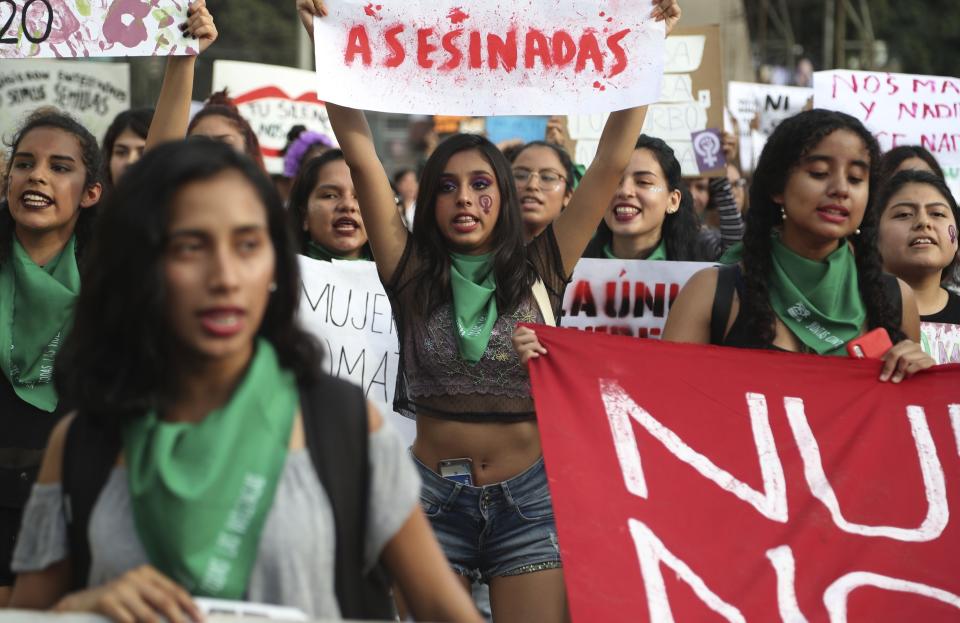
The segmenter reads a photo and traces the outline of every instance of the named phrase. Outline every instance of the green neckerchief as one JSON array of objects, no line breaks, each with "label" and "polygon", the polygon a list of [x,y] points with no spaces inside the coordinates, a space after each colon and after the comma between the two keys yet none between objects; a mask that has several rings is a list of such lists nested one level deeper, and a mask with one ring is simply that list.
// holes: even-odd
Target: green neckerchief
[{"label": "green neckerchief", "polygon": [[273,347],[264,339],[259,339],[249,368],[226,405],[213,411],[198,423],[163,422],[154,411],[129,423],[124,430],[124,447],[135,526],[151,563],[194,595],[239,600],[245,592],[258,549],[261,534],[284,465],[298,399],[294,375],[280,367]]},{"label": "green neckerchief", "polygon": [[772,242],[772,270],[770,276],[770,303],[777,315],[785,324],[805,345],[818,354],[845,355],[844,345],[859,335],[866,319],[866,310],[859,292],[857,270],[854,255],[846,241],[841,240],[839,248],[820,262],[804,258],[789,249],[776,237]]},{"label": "green neckerchief", "polygon": [[739,263],[742,259],[743,255],[743,242],[738,242],[728,248],[717,261],[719,264],[728,265]]},{"label": "green neckerchief", "polygon": [[75,252],[75,237],[71,237],[59,255],[43,266],[35,265],[14,234],[11,254],[0,266],[0,364],[0,368],[19,397],[26,402],[43,411],[52,412],[57,408],[58,401],[53,382],[54,359],[72,320],[75,300],[80,291],[80,278]]},{"label": "green neckerchief", "polygon": [[367,260],[371,259],[363,249],[359,257],[350,257],[333,254],[321,245],[312,240],[308,240],[305,255],[313,259],[323,261],[331,261],[334,259],[346,261]]},{"label": "green neckerchief", "polygon": [[478,362],[485,351],[498,315],[495,293],[496,287],[492,254],[476,255],[464,255],[450,252],[451,265],[450,270],[454,318],[457,330],[458,350],[463,359],[472,363]]},{"label": "green neckerchief", "polygon": [[[649,260],[665,261],[667,260],[665,239],[664,241],[662,237],[660,242],[654,249],[648,257],[638,259]],[[613,252],[611,243],[607,243],[603,249],[605,256],[609,259],[623,259],[616,256]]]}]

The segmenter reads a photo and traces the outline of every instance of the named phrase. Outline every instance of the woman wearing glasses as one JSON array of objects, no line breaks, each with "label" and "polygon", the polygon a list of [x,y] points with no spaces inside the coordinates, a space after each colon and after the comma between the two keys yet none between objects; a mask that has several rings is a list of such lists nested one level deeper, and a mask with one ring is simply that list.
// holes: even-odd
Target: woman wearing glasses
[{"label": "woman wearing glasses", "polygon": [[573,194],[575,169],[571,156],[561,147],[544,141],[533,141],[523,146],[512,155],[512,170],[521,207],[525,238],[528,243],[541,234],[559,215],[568,203]]}]

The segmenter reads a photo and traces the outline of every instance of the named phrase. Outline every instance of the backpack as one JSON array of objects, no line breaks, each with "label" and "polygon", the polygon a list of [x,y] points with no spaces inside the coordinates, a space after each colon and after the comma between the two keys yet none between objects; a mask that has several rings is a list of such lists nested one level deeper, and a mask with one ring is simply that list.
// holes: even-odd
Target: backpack
[{"label": "backpack", "polygon": [[[343,618],[372,619],[393,619],[394,609],[389,589],[390,581],[379,563],[367,575],[363,572],[365,535],[368,518],[369,464],[368,459],[368,426],[366,400],[360,388],[325,374],[314,383],[299,386],[306,446],[319,479],[331,503],[335,524],[335,592]],[[89,517],[123,445],[117,427],[105,427],[81,413],[74,419],[67,433],[63,456],[62,485],[74,590],[86,589],[91,560],[88,538]],[[323,440],[336,440],[325,444]]]}]

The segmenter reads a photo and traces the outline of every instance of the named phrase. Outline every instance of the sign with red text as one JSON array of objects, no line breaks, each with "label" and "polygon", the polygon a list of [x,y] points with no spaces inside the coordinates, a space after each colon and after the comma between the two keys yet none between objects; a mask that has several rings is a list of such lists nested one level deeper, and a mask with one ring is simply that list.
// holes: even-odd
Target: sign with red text
[{"label": "sign with red text", "polygon": [[648,8],[596,0],[546,0],[534,3],[460,2],[453,1],[341,0],[328,5],[330,16],[315,19],[315,41],[319,96],[325,100],[365,109],[408,114],[487,115],[518,114],[544,115],[559,112],[605,112],[649,103],[659,91],[663,64],[664,26],[650,18]]},{"label": "sign with red text", "polygon": [[112,63],[65,60],[19,60],[9,59],[0,64],[0,136],[8,140],[27,117],[42,106],[52,106],[75,117],[97,138],[101,139],[116,115],[130,107],[130,72],[128,63]]},{"label": "sign with red text", "polygon": [[530,361],[531,382],[556,520],[570,608],[573,622],[696,621],[762,622],[773,621],[956,621],[960,615],[960,575],[956,573],[960,538],[960,366],[937,367],[897,385],[878,381],[881,362],[629,339],[537,326],[537,335],[549,354]]},{"label": "sign with red text", "polygon": [[921,145],[933,153],[943,169],[949,186],[955,195],[960,195],[960,78],[841,70],[814,73],[814,103],[816,107],[841,111],[857,117],[875,134],[883,151],[902,145]]},{"label": "sign with red text", "polygon": [[[693,133],[707,129],[723,127],[724,86],[722,75],[722,51],[719,26],[712,25],[692,28],[678,28],[666,39],[664,73],[661,90],[655,104],[649,108],[642,132],[663,139],[674,149],[684,176],[696,177],[700,174],[691,137]],[[569,132],[572,140],[576,141],[575,162],[586,165],[593,161],[606,119],[606,114],[578,114],[568,117]]]},{"label": "sign with red text", "polygon": [[960,325],[922,322],[921,327],[921,344],[924,351],[928,354],[939,364],[960,363]]},{"label": "sign with red text", "polygon": [[694,273],[714,265],[710,263],[636,260],[622,260],[583,258],[578,262],[571,281],[565,291],[560,323],[563,327],[576,328],[584,331],[641,337],[660,338],[669,311],[681,288]]},{"label": "sign with red text", "polygon": [[268,173],[283,174],[283,158],[280,151],[286,146],[288,132],[294,125],[303,125],[309,130],[326,134],[335,145],[336,141],[324,103],[317,97],[315,74],[311,71],[254,63],[216,60],[213,66],[213,92],[227,88],[245,119],[249,121],[257,135]]},{"label": "sign with red text", "polygon": [[0,4],[0,58],[70,58],[175,55],[192,55],[197,53],[195,41],[185,37],[178,27],[186,18],[187,2],[172,0],[3,0]]}]

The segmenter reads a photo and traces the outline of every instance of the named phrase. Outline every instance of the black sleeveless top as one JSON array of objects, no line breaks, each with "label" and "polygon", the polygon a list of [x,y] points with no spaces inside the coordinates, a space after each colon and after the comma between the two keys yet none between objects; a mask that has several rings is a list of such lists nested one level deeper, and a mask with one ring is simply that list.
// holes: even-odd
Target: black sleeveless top
[{"label": "black sleeveless top", "polygon": [[[762,343],[753,327],[749,326],[743,316],[739,312],[729,331],[725,333],[732,306],[734,290],[742,301],[745,286],[741,268],[739,264],[719,266],[717,283],[711,315],[710,344],[742,348],[749,348],[785,351],[785,349],[769,344]],[[894,306],[895,315],[902,317],[902,297],[898,281],[894,275],[883,273],[885,291]]]},{"label": "black sleeveless top", "polygon": [[948,290],[948,301],[945,307],[938,312],[921,317],[921,322],[952,324],[956,324],[960,325],[960,296]]}]

